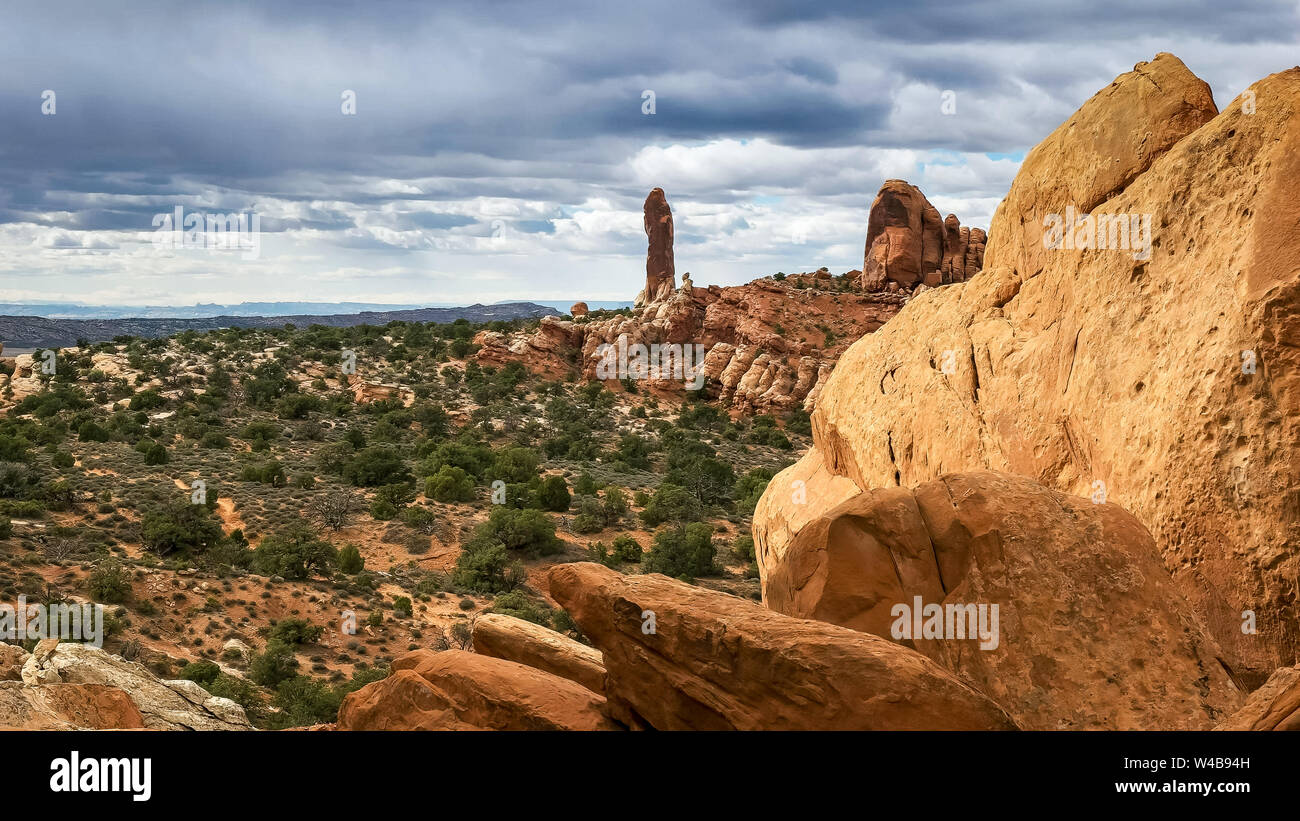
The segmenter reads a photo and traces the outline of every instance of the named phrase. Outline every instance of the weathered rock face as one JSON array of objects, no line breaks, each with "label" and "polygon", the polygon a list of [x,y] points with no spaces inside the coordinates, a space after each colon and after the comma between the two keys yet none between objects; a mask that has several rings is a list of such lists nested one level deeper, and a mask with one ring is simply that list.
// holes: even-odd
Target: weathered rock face
[{"label": "weathered rock face", "polygon": [[0,642],[0,681],[21,681],[21,669],[29,657],[28,653],[20,646]]},{"label": "weathered rock face", "polygon": [[[646,289],[638,296],[633,314],[588,322],[581,302],[573,308],[574,322],[545,317],[533,334],[482,332],[477,337],[479,363],[497,368],[515,360],[540,373],[563,375],[576,367],[584,379],[600,379],[601,361],[609,347],[703,345],[705,394],[746,413],[810,408],[835,362],[851,341],[880,327],[919,289],[964,281],[981,269],[985,233],[961,227],[954,215],[945,224],[918,188],[894,179],[883,186],[869,217],[868,254],[867,274],[848,276],[848,282],[868,284],[864,292],[838,283],[828,269],[731,287],[696,287],[685,273],[680,290],[674,287],[671,214],[661,189],[653,189],[645,204],[645,223],[648,241]],[[689,381],[664,368],[665,375],[645,380],[650,392],[680,396]]]},{"label": "weathered rock face", "polygon": [[[1300,222],[1296,217],[1294,180],[1300,177],[1300,68],[1276,74],[1252,85],[1253,114],[1236,102],[1216,117],[1200,83],[1172,56],[1164,55],[1117,80],[1031,153],[994,220],[985,267],[972,281],[916,295],[884,328],[859,340],[842,356],[816,401],[812,460],[861,489],[917,485],[948,473],[985,469],[1023,474],[1051,488],[1083,496],[1104,492],[1149,528],[1180,590],[1221,647],[1239,682],[1249,690],[1275,669],[1295,662],[1300,643],[1294,581],[1300,572],[1300,283]],[[1153,216],[1150,259],[1135,259],[1133,250],[1048,250],[1042,247],[1043,212],[1070,200],[1094,213]],[[799,530],[783,504],[763,504],[755,528],[770,533]],[[1244,610],[1255,613],[1259,634],[1242,633]]]},{"label": "weathered rock face", "polygon": [[394,661],[392,675],[346,696],[341,706],[336,727],[341,730],[604,730],[617,728],[603,713],[604,699],[579,684],[512,661],[452,649],[439,653],[418,649]]},{"label": "weathered rock face", "polygon": [[987,267],[1010,266],[1031,277],[1044,263],[1043,235],[1044,219],[1049,214],[1063,215],[1068,205],[1086,214],[1122,192],[1177,143],[1219,114],[1209,87],[1172,54],[1160,53],[1151,62],[1142,62],[1095,95],[1028,154],[989,227],[995,243],[987,255]]},{"label": "weathered rock face", "polygon": [[488,613],[479,616],[474,623],[472,637],[474,650],[478,653],[527,665],[577,683],[596,693],[604,693],[605,666],[599,651],[542,626],[507,615]]},{"label": "weathered rock face", "polygon": [[212,696],[192,681],[162,681],[138,663],[126,661],[93,646],[44,640],[39,644],[22,669],[23,682],[29,687],[63,683],[103,685],[129,693],[143,719],[144,727],[157,730],[253,730],[241,706],[228,699]]},{"label": "weathered rock face", "polygon": [[570,315],[575,318],[582,316],[586,316],[589,312],[589,309],[586,303],[580,301],[572,305],[570,309]]},{"label": "weathered rock face", "polygon": [[[595,321],[566,321],[544,317],[536,333],[508,336],[494,332],[481,332],[474,341],[481,346],[477,358],[481,364],[496,367],[517,360],[536,372],[561,376],[574,369],[586,379],[597,379],[603,346],[632,345],[704,345],[703,391],[741,410],[777,410],[805,407],[836,359],[853,340],[880,327],[903,306],[905,295],[802,288],[771,280],[759,280],[744,286],[699,288],[676,292],[663,301],[640,308],[634,316],[617,316]],[[668,378],[648,381],[652,391],[681,395],[686,379]]]},{"label": "weathered rock face", "polygon": [[956,215],[949,214],[944,223],[944,250],[937,283],[932,281],[933,277],[926,280],[924,285],[960,283],[971,278],[982,268],[986,241],[986,234],[982,229],[962,227]]},{"label": "weathered rock face", "polygon": [[145,727],[142,715],[129,695],[119,688],[97,684],[47,684],[27,686],[15,681],[0,682],[0,730],[90,730],[141,729]]},{"label": "weathered rock face", "polygon": [[[761,500],[754,541],[768,607],[801,618],[815,618],[892,639],[900,604],[915,610],[916,599],[948,609],[976,605],[975,611],[955,611],[962,632],[932,637],[905,632],[900,642],[926,655],[993,698],[1027,729],[1208,729],[1238,706],[1241,696],[1220,662],[1217,646],[1206,635],[1166,571],[1151,536],[1139,522],[1115,504],[1101,504],[1049,490],[1024,477],[987,472],[949,475],[910,490],[894,487],[862,492],[842,477],[833,481],[824,505],[809,492],[806,504],[794,504],[792,482],[802,476],[809,490],[826,475],[818,461],[807,459],[782,476],[782,486]],[[798,507],[793,532],[767,532],[765,522],[788,520],[769,510],[774,504]],[[985,634],[977,634],[981,605],[988,617]],[[998,606],[994,624],[988,605]]]},{"label": "weathered rock face", "polygon": [[863,288],[870,291],[884,290],[887,282],[893,282],[910,290],[939,269],[944,249],[944,227],[938,212],[917,188],[901,180],[887,180],[880,189],[872,204],[869,217],[863,271]]},{"label": "weathered rock face", "polygon": [[676,288],[676,283],[673,252],[673,218],[664,191],[659,187],[650,192],[643,206],[644,226],[648,241],[646,269],[646,285],[643,293],[645,304],[655,304],[673,295]]},{"label": "weathered rock face", "polygon": [[1220,730],[1259,731],[1300,731],[1300,666],[1279,669],[1258,689],[1250,695],[1241,709],[1214,729]]},{"label": "weathered rock face", "polygon": [[902,180],[887,180],[881,188],[871,206],[861,282],[865,291],[881,291],[891,288],[909,292],[922,284],[930,287],[964,281],[978,272],[983,262],[984,232],[961,227],[957,217],[951,214],[941,222],[938,212],[919,189]]},{"label": "weathered rock face", "polygon": [[612,715],[630,726],[648,726],[657,729],[772,729],[1014,729],[1015,725],[994,703],[919,653],[874,636],[818,622],[791,618],[744,600],[657,575],[626,576],[594,563],[562,564],[550,569],[550,595],[565,607],[602,652],[607,668],[606,691]]}]

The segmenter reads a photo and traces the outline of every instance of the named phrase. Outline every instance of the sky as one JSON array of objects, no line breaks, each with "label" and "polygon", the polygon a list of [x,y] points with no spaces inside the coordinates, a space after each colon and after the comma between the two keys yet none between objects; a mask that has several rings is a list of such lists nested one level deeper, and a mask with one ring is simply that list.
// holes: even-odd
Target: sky
[{"label": "sky", "polygon": [[[644,283],[642,204],[651,187],[663,187],[675,215],[677,267],[698,285],[742,283],[770,273],[861,268],[869,204],[884,179],[901,178],[919,186],[942,213],[985,228],[1027,151],[1113,78],[1161,51],[1173,52],[1210,85],[1220,109],[1254,81],[1300,60],[1300,6],[1297,2],[1164,0],[1052,4],[1034,0],[893,3],[742,0],[637,3],[395,2],[46,2],[7,9],[0,33],[0,300],[158,306],[281,300],[464,304],[522,299],[631,300]],[[256,214],[260,230],[256,249],[174,247],[161,217]]]}]

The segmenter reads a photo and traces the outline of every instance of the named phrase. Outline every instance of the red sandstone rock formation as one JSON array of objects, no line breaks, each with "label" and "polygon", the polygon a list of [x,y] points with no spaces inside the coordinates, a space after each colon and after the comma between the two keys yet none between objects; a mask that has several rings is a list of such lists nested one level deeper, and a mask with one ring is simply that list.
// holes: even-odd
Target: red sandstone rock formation
[{"label": "red sandstone rock formation", "polygon": [[[815,449],[789,476],[829,475],[818,482],[857,490],[922,484],[945,474],[988,469],[1028,476],[1049,488],[1085,497],[1101,491],[1148,527],[1179,590],[1220,646],[1239,686],[1249,690],[1300,653],[1295,581],[1300,570],[1300,249],[1294,181],[1300,177],[1300,68],[1274,74],[1251,86],[1252,111],[1235,102],[1217,114],[1207,86],[1173,55],[1163,54],[1116,79],[1030,152],[993,220],[984,268],[973,280],[921,294],[876,333],[864,336],[842,356],[819,396],[813,418]],[[1154,216],[1149,259],[1136,248],[1077,250],[1044,248],[1045,221],[1069,208],[1089,214]],[[808,505],[761,503],[756,530],[792,534],[844,499],[808,492]],[[1242,632],[1246,611],[1253,612],[1258,633]],[[788,482],[778,476],[767,492],[778,495]]]},{"label": "red sandstone rock formation", "polygon": [[861,284],[866,291],[897,289],[911,292],[918,285],[934,286],[964,281],[979,271],[983,261],[984,232],[961,227],[957,217],[951,214],[941,222],[939,213],[918,188],[900,180],[887,180],[871,205]]},{"label": "red sandstone rock formation", "polygon": [[[900,181],[888,181],[873,207],[869,234],[880,260],[862,279],[879,278],[878,287],[867,293],[844,285],[860,281],[854,274],[836,279],[827,268],[783,279],[765,278],[737,287],[697,287],[685,273],[680,290],[673,286],[672,217],[662,190],[654,188],[645,204],[645,222],[648,240],[646,289],[638,296],[634,313],[590,322],[575,304],[572,322],[545,317],[534,334],[479,333],[479,362],[496,367],[517,360],[536,372],[562,377],[576,369],[585,379],[597,379],[603,351],[618,345],[704,345],[706,393],[742,411],[808,409],[841,352],[858,337],[874,331],[895,315],[917,287],[965,281],[979,269],[984,245],[984,232],[961,228],[951,216],[954,238],[950,248],[944,241],[945,225],[918,189]],[[669,377],[649,380],[651,392],[681,395],[685,379]]]},{"label": "red sandstone rock formation", "polygon": [[591,730],[616,729],[603,713],[604,698],[571,681],[512,661],[456,650],[442,651],[416,650],[392,662],[393,674],[346,696],[340,708],[337,725],[339,730],[441,730],[464,729],[525,730]]},{"label": "red sandstone rock formation", "polygon": [[[988,472],[948,475],[910,490],[896,487],[864,491],[842,477],[827,483],[816,457],[807,458],[775,480],[756,512],[754,534],[766,605],[791,616],[818,619],[892,639],[896,605],[914,606],[914,596],[943,608],[997,604],[999,629],[991,644],[967,632],[968,638],[904,636],[901,640],[991,696],[1026,729],[1208,729],[1240,705],[1240,694],[1226,673],[1216,644],[1206,635],[1165,569],[1149,532],[1122,508],[1052,491],[1024,477]],[[770,528],[788,517],[773,508],[793,509],[801,521],[790,530]]]},{"label": "red sandstone rock formation", "polygon": [[524,664],[578,683],[595,693],[604,693],[605,670],[600,652],[555,631],[527,621],[503,614],[485,613],[476,618],[473,626],[472,639],[474,650],[478,653]]},{"label": "red sandstone rock formation", "polygon": [[664,190],[655,187],[649,194],[644,204],[644,226],[648,242],[646,269],[646,285],[642,296],[645,304],[657,303],[671,296],[676,288],[673,249],[673,222],[671,210],[666,200]]},{"label": "red sandstone rock formation", "polygon": [[1300,731],[1300,666],[1277,669],[1262,686],[1251,694],[1242,708],[1219,725],[1215,730],[1262,731]]},{"label": "red sandstone rock formation", "polygon": [[630,727],[712,730],[1015,729],[1015,723],[989,699],[921,654],[877,637],[827,624],[784,616],[734,596],[697,587],[657,574],[626,576],[592,562],[556,565],[549,573],[550,595],[569,611],[582,630],[602,652],[607,670],[606,689],[610,714]]}]

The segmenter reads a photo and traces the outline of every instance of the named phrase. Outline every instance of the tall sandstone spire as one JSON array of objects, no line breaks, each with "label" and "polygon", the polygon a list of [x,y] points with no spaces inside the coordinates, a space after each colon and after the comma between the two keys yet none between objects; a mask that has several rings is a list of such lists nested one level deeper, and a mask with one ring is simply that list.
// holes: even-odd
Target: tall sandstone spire
[{"label": "tall sandstone spire", "polygon": [[646,304],[655,303],[671,296],[676,287],[673,248],[673,222],[671,210],[666,200],[664,190],[655,187],[648,196],[644,204],[644,226],[648,241],[644,298]]}]

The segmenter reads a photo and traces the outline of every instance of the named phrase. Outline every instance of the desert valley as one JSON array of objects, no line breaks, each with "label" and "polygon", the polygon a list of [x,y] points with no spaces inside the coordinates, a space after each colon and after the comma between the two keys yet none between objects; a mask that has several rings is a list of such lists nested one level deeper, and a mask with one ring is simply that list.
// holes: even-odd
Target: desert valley
[{"label": "desert valley", "polygon": [[0,728],[13,729],[290,730],[1253,730],[1300,729],[1300,304],[1300,67],[1278,71],[1221,104],[1177,56],[1162,52],[1100,90],[1027,154],[986,231],[940,211],[908,181],[883,179],[866,214],[862,267],[769,273],[740,286],[695,283],[687,247],[674,249],[673,191],[654,188],[645,200],[646,284],[629,307],[558,312],[513,305],[481,320],[396,318],[380,323],[315,317],[91,338],[0,358],[0,600],[49,609],[102,605],[102,644],[18,637],[0,644]]}]

